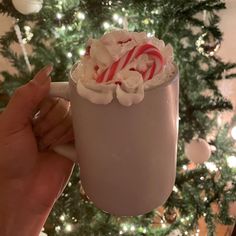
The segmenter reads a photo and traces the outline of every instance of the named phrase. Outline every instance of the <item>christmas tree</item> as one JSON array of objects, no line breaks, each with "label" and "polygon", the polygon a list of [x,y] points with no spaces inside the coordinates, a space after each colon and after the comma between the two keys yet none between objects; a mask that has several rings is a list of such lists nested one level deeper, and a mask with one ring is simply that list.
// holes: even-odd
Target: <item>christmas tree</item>
[{"label": "christmas tree", "polygon": [[[107,31],[118,28],[123,28],[133,31],[146,31],[150,37],[154,35],[172,45],[174,49],[175,59],[180,71],[180,110],[177,172],[175,185],[171,195],[164,206],[144,215],[136,217],[115,217],[96,208],[86,196],[79,181],[79,170],[76,168],[67,187],[61,197],[55,205],[45,225],[44,231],[48,236],[59,235],[127,235],[199,235],[199,219],[203,217],[207,225],[209,235],[214,235],[216,222],[229,225],[234,223],[232,216],[232,208],[236,198],[235,160],[236,151],[233,140],[228,136],[231,124],[220,126],[217,122],[217,118],[220,112],[232,109],[232,104],[222,96],[215,81],[236,77],[231,71],[236,64],[224,62],[216,55],[222,39],[222,33],[218,27],[220,19],[216,12],[225,8],[225,3],[220,0],[148,0],[144,1],[138,0],[100,1],[52,0],[48,1],[38,0],[13,1],[3,0],[0,4],[0,13],[11,16],[15,22],[13,27],[4,35],[0,39],[0,52],[2,56],[9,60],[17,72],[0,71],[4,80],[0,85],[0,107],[4,109],[13,91],[19,86],[29,81],[38,70],[48,63],[54,63],[54,71],[52,76],[55,82],[67,80],[69,70],[78,59],[85,54],[86,41],[90,38],[98,38]],[[18,54],[10,47],[15,43],[20,43],[22,50],[22,54]],[[30,54],[26,51],[25,46],[30,50]],[[190,159],[196,163],[207,162],[200,164],[195,164]]]}]

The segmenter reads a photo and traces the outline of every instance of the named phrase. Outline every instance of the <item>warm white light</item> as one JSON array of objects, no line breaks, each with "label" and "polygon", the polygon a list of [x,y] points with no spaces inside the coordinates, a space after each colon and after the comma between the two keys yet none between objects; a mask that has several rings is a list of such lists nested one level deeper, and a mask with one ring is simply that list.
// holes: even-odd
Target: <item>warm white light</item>
[{"label": "warm white light", "polygon": [[161,224],[162,228],[166,228],[166,224],[162,224],[162,226]]},{"label": "warm white light", "polygon": [[79,52],[79,53],[81,56],[85,55],[86,51],[84,49],[80,49]]},{"label": "warm white light", "polygon": [[118,21],[119,17],[119,15],[115,13],[113,16],[113,19],[116,21]]},{"label": "warm white light", "polygon": [[186,231],[183,233],[186,235],[188,235],[188,232]]},{"label": "warm white light", "polygon": [[183,165],[182,169],[183,167],[183,170],[187,170],[187,165]]},{"label": "warm white light", "polygon": [[131,231],[135,231],[135,226],[133,224],[130,228]]},{"label": "warm white light", "polygon": [[58,232],[62,229],[61,228],[60,226],[56,226],[55,228],[56,232]]},{"label": "warm white light", "polygon": [[125,225],[123,225],[123,229],[126,233],[128,231],[128,227]]},{"label": "warm white light", "polygon": [[72,58],[73,54],[70,52],[68,52],[67,55],[68,58]]},{"label": "warm white light", "polygon": [[145,227],[143,230],[143,233],[146,233],[147,231],[147,229]]},{"label": "warm white light", "polygon": [[77,15],[78,19],[83,20],[85,19],[85,14],[81,12],[78,12]]},{"label": "warm white light", "polygon": [[123,19],[120,17],[118,20],[118,22],[120,25],[123,24]]},{"label": "warm white light", "polygon": [[72,185],[72,183],[70,181],[68,184],[68,187],[71,187]]},{"label": "warm white light", "polygon": [[201,175],[200,180],[204,180],[204,177],[202,176]]},{"label": "warm white light", "polygon": [[204,163],[206,167],[210,172],[214,172],[215,170],[215,172],[219,170],[218,169],[216,165],[212,162],[206,162]]},{"label": "warm white light", "polygon": [[151,10],[151,14],[158,14],[159,12],[157,9],[152,11]]},{"label": "warm white light", "polygon": [[71,31],[72,31],[73,28],[70,26],[68,26],[68,30]]},{"label": "warm white light", "polygon": [[231,156],[227,157],[227,163],[230,168],[236,168],[236,156]]},{"label": "warm white light", "polygon": [[208,200],[207,197],[204,197],[204,201],[207,201]]},{"label": "warm white light", "polygon": [[214,152],[218,149],[213,145],[210,145],[210,148],[212,152]]},{"label": "warm white light", "polygon": [[57,19],[61,20],[60,19],[62,18],[62,14],[61,13],[57,13],[56,15]]},{"label": "warm white light", "polygon": [[179,191],[177,187],[175,185],[173,188],[173,191],[177,193]]},{"label": "warm white light", "polygon": [[27,26],[24,26],[25,31],[28,32],[31,30],[31,27],[26,25]]},{"label": "warm white light", "polygon": [[[149,32],[147,33],[147,37],[153,37],[155,35],[155,31],[151,32]],[[181,119],[179,116],[179,121]]]},{"label": "warm white light", "polygon": [[110,24],[108,22],[104,22],[103,25],[104,28],[106,29],[110,28]]},{"label": "warm white light", "polygon": [[231,135],[234,140],[236,140],[236,126],[234,126],[231,131]]},{"label": "warm white light", "polygon": [[119,231],[119,234],[122,235],[123,233],[123,231]]},{"label": "warm white light", "polygon": [[65,220],[65,216],[63,215],[61,215],[60,218],[61,221],[64,221]]},{"label": "warm white light", "polygon": [[71,232],[72,230],[72,225],[71,224],[67,224],[65,228],[65,229],[67,232]]}]

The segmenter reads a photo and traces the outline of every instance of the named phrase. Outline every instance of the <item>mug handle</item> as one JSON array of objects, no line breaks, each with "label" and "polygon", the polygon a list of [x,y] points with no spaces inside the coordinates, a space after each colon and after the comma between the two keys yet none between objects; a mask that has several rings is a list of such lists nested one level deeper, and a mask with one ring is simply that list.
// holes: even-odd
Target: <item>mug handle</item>
[{"label": "mug handle", "polygon": [[[54,97],[59,97],[67,100],[70,101],[69,86],[69,82],[51,82],[49,96]],[[76,150],[73,144],[64,144],[62,145],[58,145],[54,147],[53,148],[54,151],[61,155],[62,155],[76,163],[77,158],[77,155]]]}]

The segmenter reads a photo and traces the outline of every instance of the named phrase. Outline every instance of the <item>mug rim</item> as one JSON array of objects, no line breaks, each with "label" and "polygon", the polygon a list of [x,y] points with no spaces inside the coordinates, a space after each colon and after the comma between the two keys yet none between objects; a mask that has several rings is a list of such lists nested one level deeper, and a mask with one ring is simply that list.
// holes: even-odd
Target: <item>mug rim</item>
[{"label": "mug rim", "polygon": [[[175,73],[172,78],[166,81],[165,81],[159,85],[157,85],[153,87],[146,89],[143,91],[148,91],[153,89],[165,87],[172,83],[174,83],[178,78],[179,80],[179,69],[176,63],[173,63],[174,66],[176,70],[175,69]],[[69,76],[70,80],[74,86],[75,85],[78,83],[73,79],[72,72],[73,74],[73,72],[80,62],[81,61],[77,61],[72,67],[69,72]]]}]

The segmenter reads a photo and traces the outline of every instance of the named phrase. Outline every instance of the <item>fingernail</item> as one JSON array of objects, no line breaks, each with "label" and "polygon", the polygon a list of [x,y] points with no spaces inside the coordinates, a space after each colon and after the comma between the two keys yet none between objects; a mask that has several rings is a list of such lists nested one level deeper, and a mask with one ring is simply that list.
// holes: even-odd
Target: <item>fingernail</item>
[{"label": "fingernail", "polygon": [[49,76],[51,73],[53,69],[53,64],[49,64],[42,69],[45,70],[46,75]]},{"label": "fingernail", "polygon": [[49,80],[49,76],[53,69],[53,66],[50,64],[44,67],[37,73],[33,79],[33,81],[36,81],[37,83],[42,85],[43,84]]}]

